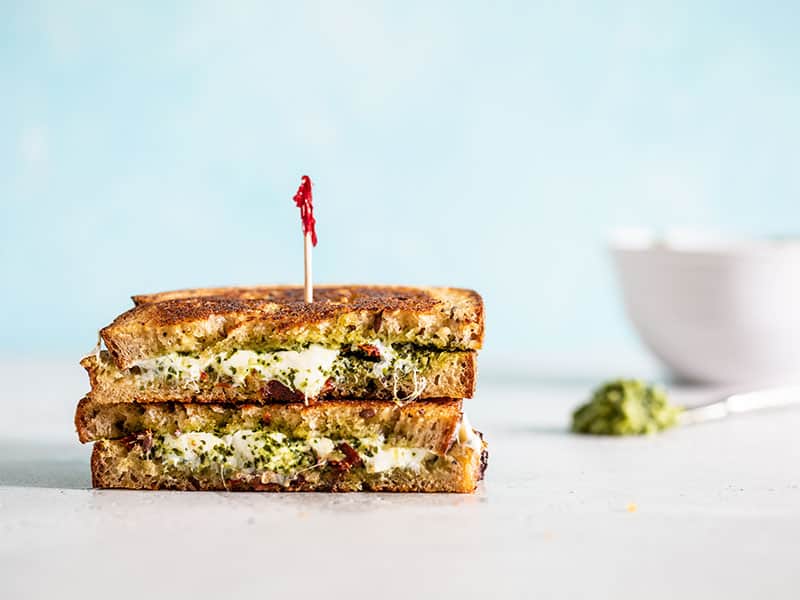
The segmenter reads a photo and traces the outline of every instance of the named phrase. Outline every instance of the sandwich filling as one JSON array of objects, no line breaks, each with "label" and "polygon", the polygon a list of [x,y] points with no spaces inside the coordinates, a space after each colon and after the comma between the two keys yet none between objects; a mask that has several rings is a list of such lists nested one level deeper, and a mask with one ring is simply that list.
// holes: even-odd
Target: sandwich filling
[{"label": "sandwich filling", "polygon": [[290,439],[283,433],[251,430],[240,430],[233,433],[219,436],[211,433],[195,432],[161,436],[154,444],[152,456],[176,466],[181,465],[196,469],[209,464],[246,472],[265,471],[288,474],[323,463],[331,459],[344,460],[351,449],[356,453],[368,472],[377,473],[397,468],[409,468],[418,472],[425,459],[435,455],[425,448],[406,448],[387,445],[382,437],[336,440],[326,437],[312,437],[300,440]]},{"label": "sandwich filling", "polygon": [[[172,466],[192,471],[210,469],[234,475],[258,475],[266,482],[287,484],[299,473],[328,465],[344,468],[363,467],[367,473],[381,473],[397,469],[407,469],[419,474],[421,469],[439,458],[437,454],[426,448],[400,446],[388,444],[383,435],[362,438],[336,439],[312,434],[302,439],[292,438],[280,432],[251,429],[241,429],[228,434],[204,432],[177,432],[173,434],[149,434],[148,439],[138,436],[148,458],[159,460]],[[464,416],[454,436],[453,444],[469,447],[478,452],[482,449],[482,441]]]},{"label": "sandwich filling", "polygon": [[426,380],[420,373],[429,367],[436,355],[407,345],[394,347],[376,340],[358,346],[336,349],[314,344],[295,350],[264,351],[241,349],[223,352],[209,350],[198,353],[174,352],[157,357],[137,361],[130,369],[118,372],[104,352],[100,357],[100,369],[115,371],[114,377],[134,376],[140,390],[165,384],[192,389],[219,383],[244,388],[252,377],[261,382],[277,381],[291,390],[303,394],[306,399],[315,398],[329,385],[344,384],[352,385],[354,381],[379,380],[396,391],[400,387],[413,389],[405,400],[419,398],[426,386]]}]

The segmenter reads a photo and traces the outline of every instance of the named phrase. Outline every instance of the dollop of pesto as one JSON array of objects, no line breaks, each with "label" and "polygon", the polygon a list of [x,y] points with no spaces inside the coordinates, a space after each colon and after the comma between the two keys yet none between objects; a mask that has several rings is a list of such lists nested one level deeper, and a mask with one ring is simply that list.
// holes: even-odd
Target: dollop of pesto
[{"label": "dollop of pesto", "polygon": [[640,380],[621,379],[607,382],[594,391],[590,401],[576,409],[572,416],[572,431],[577,433],[603,435],[638,435],[655,433],[675,426],[683,409],[670,403],[664,390],[656,386],[649,385]]}]

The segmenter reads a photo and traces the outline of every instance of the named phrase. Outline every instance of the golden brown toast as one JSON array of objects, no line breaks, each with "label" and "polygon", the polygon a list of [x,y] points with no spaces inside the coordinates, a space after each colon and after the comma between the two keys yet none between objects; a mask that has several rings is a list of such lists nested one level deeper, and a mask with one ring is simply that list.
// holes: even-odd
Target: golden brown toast
[{"label": "golden brown toast", "polygon": [[135,307],[120,316],[99,333],[119,369],[129,368],[138,360],[171,352],[197,352],[213,346],[221,351],[246,348],[271,349],[295,348],[315,343],[333,347],[367,343],[376,339],[388,344],[408,344],[454,351],[475,350],[481,348],[484,332],[484,310],[481,296],[472,290],[438,287],[363,286],[316,286],[314,303],[303,303],[303,288],[291,286],[195,289],[134,296]]}]

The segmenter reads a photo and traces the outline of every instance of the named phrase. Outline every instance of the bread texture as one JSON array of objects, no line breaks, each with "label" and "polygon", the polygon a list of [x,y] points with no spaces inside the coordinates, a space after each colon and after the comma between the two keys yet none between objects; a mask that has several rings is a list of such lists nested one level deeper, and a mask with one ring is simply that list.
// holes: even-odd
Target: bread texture
[{"label": "bread texture", "polygon": [[141,448],[119,441],[99,441],[95,443],[91,463],[93,486],[99,488],[117,488],[147,490],[157,489],[191,491],[248,491],[293,492],[297,491],[340,492],[374,491],[393,492],[444,492],[467,493],[474,492],[485,471],[488,455],[485,443],[480,449],[458,444],[446,456],[434,456],[417,470],[400,468],[378,473],[370,473],[362,466],[355,465],[345,469],[339,465],[327,464],[297,474],[286,482],[276,483],[258,473],[235,473],[217,469],[195,470],[148,458]]},{"label": "bread texture", "polygon": [[223,434],[245,429],[265,429],[282,433],[291,438],[305,438],[313,431],[318,436],[341,438],[361,438],[382,435],[390,445],[425,448],[443,456],[454,443],[456,431],[462,419],[462,402],[458,400],[432,400],[399,406],[392,402],[372,401],[332,401],[306,406],[301,403],[277,404],[268,406],[219,404],[166,403],[148,404],[99,404],[86,397],[77,405],[75,424],[81,443],[104,439],[119,439],[150,430],[163,433],[208,431]]},{"label": "bread texture", "polygon": [[[291,389],[275,380],[269,381],[252,376],[246,379],[243,386],[234,386],[230,380],[200,380],[188,386],[173,378],[150,381],[144,386],[135,371],[121,370],[103,354],[86,356],[81,362],[89,376],[91,387],[90,397],[97,403],[137,402],[141,403],[164,402],[214,402],[269,403],[307,400],[302,393]],[[380,400],[444,398],[471,398],[475,391],[477,368],[476,352],[453,352],[431,351],[418,354],[420,370],[398,377],[374,377],[370,370],[372,363],[359,358],[348,359],[355,365],[361,360],[361,368],[345,370],[325,387],[320,395],[311,399],[318,401],[347,398],[366,398]]]},{"label": "bread texture", "polygon": [[436,287],[363,286],[316,286],[314,303],[305,303],[301,286],[192,289],[133,297],[135,306],[99,332],[115,363],[122,369],[131,367],[136,361],[172,352],[195,352],[212,347],[221,351],[236,349],[292,349],[315,343],[332,346],[349,346],[379,340],[387,344],[406,344],[455,351],[477,350],[481,347],[484,333],[484,307],[480,295],[471,290]]}]

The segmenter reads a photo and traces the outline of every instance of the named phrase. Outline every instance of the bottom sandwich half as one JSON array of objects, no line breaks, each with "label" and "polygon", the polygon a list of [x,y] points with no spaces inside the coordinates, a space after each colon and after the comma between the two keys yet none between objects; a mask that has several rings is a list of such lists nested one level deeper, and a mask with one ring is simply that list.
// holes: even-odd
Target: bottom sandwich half
[{"label": "bottom sandwich half", "polygon": [[332,401],[306,405],[299,403],[266,405],[202,404],[172,402],[147,404],[96,404],[86,397],[78,406],[76,424],[81,442],[96,441],[92,457],[92,478],[94,487],[140,489],[271,491],[302,491],[473,492],[483,476],[487,462],[487,445],[464,417],[461,400],[440,400],[410,403],[402,406],[382,401]]}]

